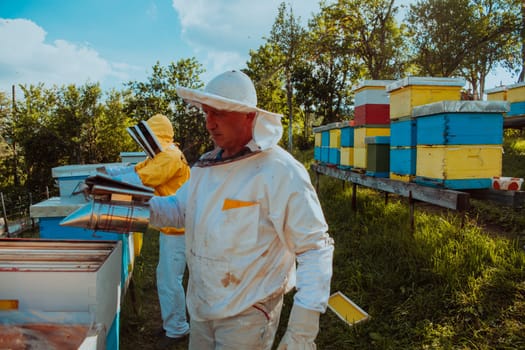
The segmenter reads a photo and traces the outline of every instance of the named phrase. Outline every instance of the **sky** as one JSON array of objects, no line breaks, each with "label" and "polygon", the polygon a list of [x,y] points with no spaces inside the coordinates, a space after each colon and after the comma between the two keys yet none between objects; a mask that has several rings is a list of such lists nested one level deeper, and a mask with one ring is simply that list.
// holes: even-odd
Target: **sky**
[{"label": "sky", "polygon": [[[158,61],[163,67],[180,59],[195,57],[207,71],[201,77],[205,83],[214,76],[229,69],[245,68],[251,50],[257,50],[269,34],[278,12],[279,4],[284,0],[71,0],[0,0],[0,90],[11,94],[12,85],[44,83],[46,87],[99,82],[104,90],[114,88],[121,91],[127,81],[146,81],[151,73],[151,69]],[[304,25],[319,9],[319,0],[286,0]],[[515,83],[516,79],[501,70],[489,76],[486,89],[497,85]],[[411,2],[411,0],[401,0],[398,4]]]}]

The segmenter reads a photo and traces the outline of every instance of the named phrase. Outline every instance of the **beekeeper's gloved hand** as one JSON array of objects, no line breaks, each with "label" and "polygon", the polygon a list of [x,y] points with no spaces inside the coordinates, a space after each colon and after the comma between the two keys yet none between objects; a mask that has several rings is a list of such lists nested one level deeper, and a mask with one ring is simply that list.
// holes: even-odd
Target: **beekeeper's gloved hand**
[{"label": "beekeeper's gloved hand", "polygon": [[298,306],[294,304],[291,311],[287,329],[277,349],[278,350],[315,350],[316,348],[315,339],[319,330],[319,322],[320,312],[306,309]]}]

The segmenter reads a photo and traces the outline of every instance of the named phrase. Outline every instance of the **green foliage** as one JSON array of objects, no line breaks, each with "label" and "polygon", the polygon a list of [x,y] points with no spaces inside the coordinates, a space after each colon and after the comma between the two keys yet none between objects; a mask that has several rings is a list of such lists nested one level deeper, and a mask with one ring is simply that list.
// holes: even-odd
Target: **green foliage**
[{"label": "green foliage", "polygon": [[147,82],[128,82],[130,92],[126,97],[124,109],[126,114],[132,116],[136,121],[145,120],[155,114],[160,113],[166,115],[171,121],[174,127],[175,135],[175,142],[179,143],[190,164],[198,159],[199,155],[212,146],[204,124],[204,118],[200,118],[200,112],[193,108],[189,108],[183,100],[176,94],[176,87],[181,86],[189,88],[202,88],[203,84],[199,76],[203,71],[202,65],[193,58],[189,59],[182,59],[175,63],[170,63],[167,67],[163,67],[157,62],[153,67],[153,71]]}]

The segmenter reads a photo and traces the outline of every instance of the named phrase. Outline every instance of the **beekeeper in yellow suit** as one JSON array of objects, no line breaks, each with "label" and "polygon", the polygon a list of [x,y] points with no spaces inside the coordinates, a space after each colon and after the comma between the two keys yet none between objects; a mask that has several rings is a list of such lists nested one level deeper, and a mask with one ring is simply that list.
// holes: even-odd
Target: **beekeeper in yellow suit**
[{"label": "beekeeper in yellow suit", "polygon": [[[190,168],[182,152],[174,142],[174,131],[171,123],[167,117],[161,114],[156,114],[144,122],[138,124],[141,128],[136,127],[127,129],[133,137],[144,149],[148,155],[147,159],[133,166],[119,167],[106,167],[105,172],[117,180],[134,184],[141,184],[154,189],[155,196],[165,196],[173,194],[190,178]],[[184,289],[182,282],[186,265],[184,228],[165,227],[160,229],[159,246],[159,260],[156,271],[158,296],[160,304],[164,332],[159,335],[158,348],[168,348],[171,343],[176,343],[186,338],[189,332],[189,326],[186,316],[186,305]]]},{"label": "beekeeper in yellow suit", "polygon": [[191,323],[189,350],[241,349],[271,350],[279,321],[284,294],[295,287],[296,291],[287,329],[279,344],[278,350],[312,350],[316,348],[315,341],[319,328],[319,316],[327,307],[332,273],[333,239],[327,234],[328,227],[308,173],[305,167],[277,144],[282,134],[281,116],[258,108],[255,87],[250,78],[241,71],[233,70],[219,75],[210,81],[203,91],[178,87],[177,92],[185,101],[202,109],[206,117],[206,127],[217,148],[203,155],[192,167],[192,176],[175,195],[164,197],[154,196],[149,202],[151,224],[159,226],[184,226],[186,230],[186,254],[189,271],[187,299]]}]

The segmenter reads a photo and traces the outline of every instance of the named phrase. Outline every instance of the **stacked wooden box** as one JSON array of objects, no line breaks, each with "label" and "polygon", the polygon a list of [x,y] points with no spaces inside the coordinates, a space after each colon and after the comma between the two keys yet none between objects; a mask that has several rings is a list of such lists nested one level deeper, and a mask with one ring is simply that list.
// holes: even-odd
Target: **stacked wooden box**
[{"label": "stacked wooden box", "polygon": [[374,177],[382,177],[389,178],[390,150],[390,136],[370,136],[365,138],[365,142],[367,150],[367,160],[366,175]]},{"label": "stacked wooden box", "polygon": [[344,169],[351,169],[354,165],[354,121],[347,121],[341,123],[341,127],[340,148],[340,161],[339,168]]},{"label": "stacked wooden box", "polygon": [[390,106],[389,97],[385,87],[394,81],[390,80],[365,80],[358,85],[354,90],[355,96],[355,111],[354,120],[355,124],[354,131],[354,168],[361,169],[366,172],[367,166],[367,145],[365,142],[365,137],[384,136],[390,136]]},{"label": "stacked wooden box", "polygon": [[417,134],[416,119],[412,114],[414,108],[423,105],[444,100],[460,100],[461,96],[461,89],[465,82],[463,78],[416,77],[408,77],[396,81],[388,85],[386,89],[389,94],[390,104],[390,126],[391,130],[390,149],[390,178],[407,182],[414,180],[416,175],[416,161],[417,147],[416,140]]},{"label": "stacked wooden box", "polygon": [[476,189],[491,188],[492,176],[501,176],[502,161],[503,115],[508,110],[508,103],[501,101],[441,101],[435,103],[414,107],[412,115],[417,119],[416,128],[417,149],[416,172],[415,182],[420,184],[451,189]]},{"label": "stacked wooden box", "polygon": [[507,86],[507,100],[510,105],[510,109],[506,116],[512,117],[525,115],[525,82],[519,83]]},{"label": "stacked wooden box", "polygon": [[500,86],[494,88],[485,90],[485,93],[487,97],[487,101],[506,101],[507,99],[507,87],[505,86]]},{"label": "stacked wooden box", "polygon": [[314,152],[314,159],[318,161],[322,164],[328,164],[337,166],[340,164],[341,130],[342,123],[337,122],[317,127],[313,129],[315,141]]}]

